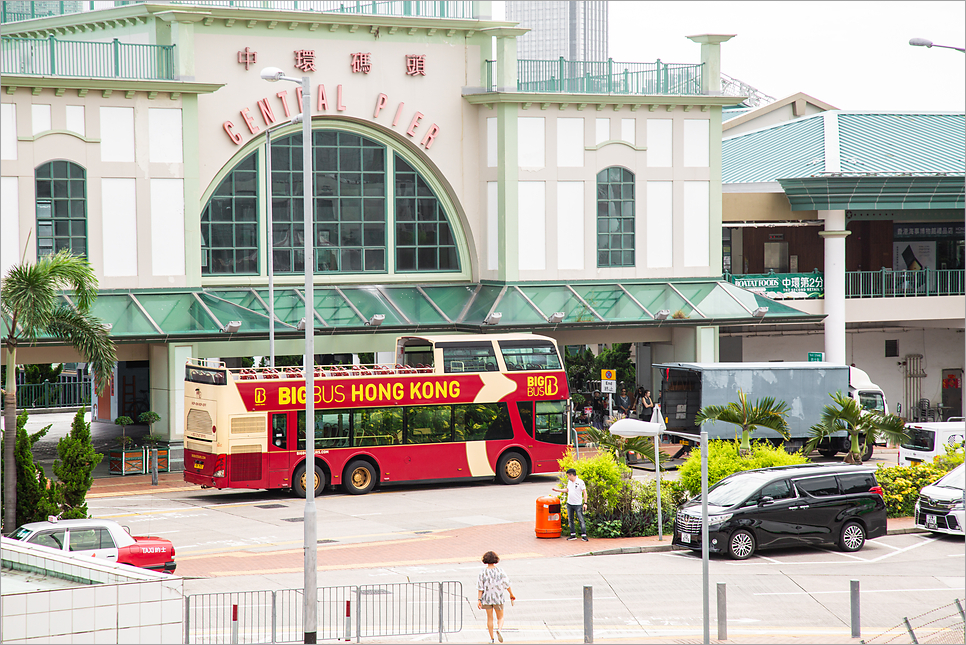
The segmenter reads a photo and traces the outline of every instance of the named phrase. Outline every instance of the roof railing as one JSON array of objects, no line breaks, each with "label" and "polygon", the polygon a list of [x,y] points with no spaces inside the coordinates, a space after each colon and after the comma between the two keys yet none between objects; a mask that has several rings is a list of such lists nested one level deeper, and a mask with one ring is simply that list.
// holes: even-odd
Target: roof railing
[{"label": "roof railing", "polygon": [[[604,61],[573,61],[560,58],[553,60],[519,59],[517,63],[517,91],[540,93],[614,94],[631,95],[701,95],[703,64],[690,64],[664,63],[659,60],[653,63],[618,62],[611,59]],[[495,60],[486,60],[486,91],[498,91],[495,82]]]},{"label": "roof railing", "polygon": [[[351,365],[316,365],[314,374],[315,378],[338,378],[380,376],[411,376],[421,374],[431,374],[435,372],[433,365],[418,364],[414,365],[388,364],[355,364]],[[229,370],[236,380],[304,380],[304,373],[302,367],[295,366],[285,367],[263,367],[233,368]]]},{"label": "roof railing", "polygon": [[121,43],[116,37],[112,42],[97,42],[60,40],[52,36],[42,39],[3,36],[0,40],[0,73],[45,76],[69,76],[89,78],[120,78],[146,80],[174,80],[174,45],[130,44]]}]

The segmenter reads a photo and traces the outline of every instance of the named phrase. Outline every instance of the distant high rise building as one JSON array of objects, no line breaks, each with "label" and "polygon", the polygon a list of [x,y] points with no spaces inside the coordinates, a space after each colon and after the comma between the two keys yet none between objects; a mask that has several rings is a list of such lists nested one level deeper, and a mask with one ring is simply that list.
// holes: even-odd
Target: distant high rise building
[{"label": "distant high rise building", "polygon": [[587,61],[602,61],[608,59],[608,2],[604,0],[507,0],[506,5],[506,19],[532,30],[518,39],[518,59],[547,60],[562,57],[568,60]]},{"label": "distant high rise building", "polygon": [[15,19],[21,20],[36,17],[52,16],[82,12],[84,3],[82,0],[70,0],[66,1],[44,0],[29,1],[23,0],[9,0],[3,3],[6,13]]}]

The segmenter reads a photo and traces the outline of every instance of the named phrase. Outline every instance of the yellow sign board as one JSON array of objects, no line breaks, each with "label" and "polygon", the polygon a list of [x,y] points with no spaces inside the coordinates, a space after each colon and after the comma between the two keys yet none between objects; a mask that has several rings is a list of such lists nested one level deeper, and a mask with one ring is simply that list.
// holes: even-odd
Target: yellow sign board
[{"label": "yellow sign board", "polygon": [[616,380],[616,370],[610,369],[601,369],[601,380],[607,380],[612,381]]}]

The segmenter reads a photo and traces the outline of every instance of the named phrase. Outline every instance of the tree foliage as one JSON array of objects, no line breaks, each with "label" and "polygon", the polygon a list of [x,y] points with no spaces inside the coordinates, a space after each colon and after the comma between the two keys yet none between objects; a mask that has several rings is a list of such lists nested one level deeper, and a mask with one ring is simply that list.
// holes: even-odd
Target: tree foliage
[{"label": "tree foliage", "polygon": [[[800,453],[789,454],[783,447],[777,446],[766,440],[752,442],[750,453],[746,456],[740,455],[736,441],[710,440],[708,450],[708,485],[711,486],[726,477],[737,472],[770,467],[808,463],[809,459]],[[679,480],[684,488],[693,496],[701,493],[701,448],[694,448],[687,459],[679,469]]]},{"label": "tree foliage", "polygon": [[746,394],[739,389],[737,402],[731,402],[725,405],[716,405],[706,406],[699,410],[695,418],[695,424],[700,425],[707,422],[721,421],[739,426],[741,430],[741,440],[738,452],[749,456],[751,452],[750,437],[756,428],[761,427],[775,430],[787,439],[790,435],[785,417],[788,413],[788,405],[783,401],[778,403],[773,397],[765,397],[756,401],[753,405],[749,404]]},{"label": "tree foliage", "polygon": [[[32,452],[33,445],[48,433],[51,424],[34,433],[28,434],[25,428],[29,413],[23,411],[17,418],[17,437],[14,451],[15,455],[17,492],[15,504],[15,520],[9,531],[25,523],[46,520],[49,515],[57,515],[60,511],[58,504],[60,489],[48,480],[42,468],[34,463]],[[6,469],[7,461],[4,457],[2,468]],[[4,494],[4,508],[8,499]]]},{"label": "tree foliage", "polygon": [[29,364],[24,366],[25,378],[25,382],[29,384],[41,384],[46,381],[57,382],[63,370],[64,366],[62,362],[55,367],[51,364]]},{"label": "tree foliage", "polygon": [[874,443],[883,438],[894,444],[899,444],[908,439],[904,419],[894,414],[885,414],[877,410],[865,410],[858,401],[841,392],[830,394],[833,403],[825,406],[819,423],[814,425],[810,429],[811,438],[805,446],[806,454],[817,447],[820,441],[838,432],[846,431],[850,438],[850,449],[846,454],[844,462],[856,464],[860,464],[870,442]]},{"label": "tree foliage", "polygon": [[90,423],[85,420],[85,408],[81,407],[75,415],[70,433],[58,442],[57,449],[60,459],[55,460],[53,470],[59,481],[62,492],[63,519],[82,519],[88,517],[86,496],[93,483],[93,470],[103,457],[94,450],[91,439]]}]

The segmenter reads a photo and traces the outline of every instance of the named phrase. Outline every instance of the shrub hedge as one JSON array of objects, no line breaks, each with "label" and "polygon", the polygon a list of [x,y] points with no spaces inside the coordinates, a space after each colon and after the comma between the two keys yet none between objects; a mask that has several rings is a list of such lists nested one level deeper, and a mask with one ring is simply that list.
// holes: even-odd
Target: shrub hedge
[{"label": "shrub hedge", "polygon": [[[734,473],[748,470],[778,466],[808,463],[810,459],[799,453],[788,454],[784,448],[775,446],[770,442],[762,440],[752,442],[752,453],[750,457],[741,457],[738,452],[739,441],[713,440],[709,442],[708,461],[708,483],[709,487],[724,478]],[[695,448],[679,470],[681,484],[686,491],[693,495],[701,494],[701,448]]]},{"label": "shrub hedge", "polygon": [[945,455],[936,456],[932,463],[924,462],[910,466],[892,466],[886,467],[879,465],[876,475],[878,482],[882,487],[889,517],[904,517],[913,515],[916,500],[922,488],[933,483],[952,469],[963,463],[964,455],[961,448],[947,446]]}]

